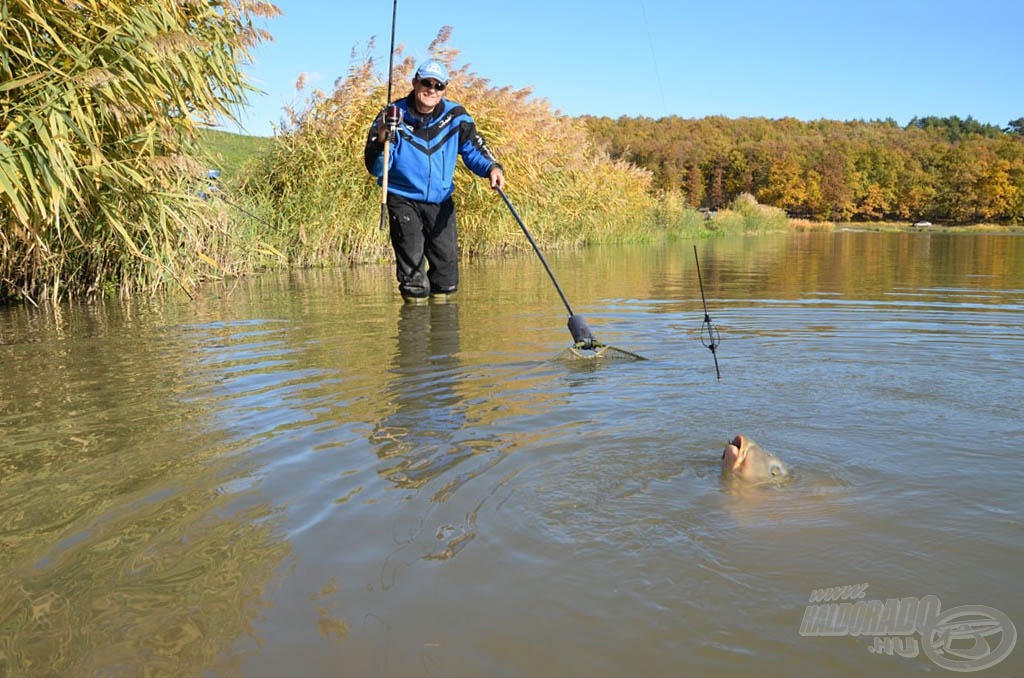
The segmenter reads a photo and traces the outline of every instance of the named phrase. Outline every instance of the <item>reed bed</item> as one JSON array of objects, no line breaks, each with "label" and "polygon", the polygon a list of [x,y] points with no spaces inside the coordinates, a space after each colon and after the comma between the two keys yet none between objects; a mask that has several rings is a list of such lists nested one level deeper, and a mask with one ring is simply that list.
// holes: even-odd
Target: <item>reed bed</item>
[{"label": "reed bed", "polygon": [[[650,173],[627,162],[612,159],[592,143],[582,122],[554,111],[546,100],[533,97],[531,90],[492,86],[489,81],[457,63],[458,51],[449,45],[450,29],[445,27],[429,47],[430,56],[448,64],[451,80],[446,96],[464,105],[474,118],[478,128],[506,170],[507,192],[541,247],[574,247],[603,242],[647,241],[685,230],[704,230],[698,214],[685,206],[679,194],[653,194]],[[373,56],[359,57],[331,92],[302,90],[304,105],[288,111],[286,126],[279,133],[276,146],[249,170],[240,187],[253,201],[270,205],[278,232],[266,235],[293,265],[316,266],[391,258],[387,235],[378,228],[380,189],[363,165],[363,148],[369,127],[387,99],[387,84]],[[530,247],[502,202],[482,179],[473,175],[460,164],[455,177],[461,248],[464,256],[491,256]],[[398,49],[393,75],[393,99],[408,93],[416,63]]]},{"label": "reed bed", "polygon": [[195,196],[196,181],[206,170],[197,160],[196,129],[220,117],[230,117],[249,89],[239,68],[251,47],[268,37],[253,25],[254,18],[277,14],[273,4],[247,0],[228,0],[217,4],[168,0],[112,1],[13,0],[3,3],[0,24],[0,300],[56,301],[68,296],[120,292],[124,295],[174,286],[187,289],[209,268],[210,207]]},{"label": "reed bed", "polygon": [[808,219],[798,218],[800,219],[790,219],[789,224],[790,228],[795,231],[805,232],[820,231],[834,231],[837,225],[833,222],[825,221],[816,221]]},{"label": "reed bed", "polygon": [[[230,119],[251,88],[239,70],[253,46],[270,37],[252,22],[280,13],[274,5],[256,0],[227,0],[217,4],[163,0],[100,3],[53,0],[14,0],[3,4],[0,43],[0,301],[56,302],[68,297],[152,293],[173,288],[189,291],[201,281],[231,277],[271,268],[341,265],[392,258],[388,235],[378,228],[380,189],[363,167],[363,148],[369,126],[386,101],[387,82],[373,56],[353,56],[351,67],[329,93],[297,85],[303,104],[288,110],[286,121],[266,150],[217,187],[205,179],[209,161],[197,133],[216,119]],[[507,192],[542,247],[561,248],[780,227],[779,215],[745,202],[709,224],[676,191],[653,191],[651,172],[609,156],[591,141],[582,121],[562,115],[528,89],[496,87],[458,62],[458,51],[449,45],[451,29],[444,27],[429,48],[430,55],[448,64],[452,79],[447,95],[465,105],[507,172]],[[466,256],[492,256],[529,247],[500,198],[460,165],[456,177],[462,253]],[[409,91],[415,61],[398,50],[393,76],[395,98]]]}]

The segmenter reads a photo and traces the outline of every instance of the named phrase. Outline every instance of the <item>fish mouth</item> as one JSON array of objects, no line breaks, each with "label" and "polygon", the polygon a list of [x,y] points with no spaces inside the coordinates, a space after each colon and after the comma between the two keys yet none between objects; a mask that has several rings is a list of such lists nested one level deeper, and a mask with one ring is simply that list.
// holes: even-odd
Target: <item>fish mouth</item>
[{"label": "fish mouth", "polygon": [[721,458],[725,459],[730,452],[734,457],[738,454],[739,448],[732,442],[726,444],[726,446],[723,451]]},{"label": "fish mouth", "polygon": [[736,471],[741,467],[744,460],[742,454],[746,442],[741,434],[735,437],[724,449],[721,458],[725,461],[730,454],[732,461],[731,468],[732,471]]}]

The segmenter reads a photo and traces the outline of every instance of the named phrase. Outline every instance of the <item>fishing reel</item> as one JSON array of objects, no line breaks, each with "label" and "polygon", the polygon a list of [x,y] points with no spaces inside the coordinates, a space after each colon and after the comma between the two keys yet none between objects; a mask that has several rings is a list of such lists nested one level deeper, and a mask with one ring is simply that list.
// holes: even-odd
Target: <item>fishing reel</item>
[{"label": "fishing reel", "polygon": [[384,142],[394,137],[397,131],[398,127],[403,121],[403,112],[399,107],[394,104],[388,104],[381,112],[377,120],[377,133],[379,141]]},{"label": "fishing reel", "polygon": [[385,108],[384,115],[384,121],[389,130],[393,133],[402,122],[403,120],[403,112],[396,104],[390,104]]}]

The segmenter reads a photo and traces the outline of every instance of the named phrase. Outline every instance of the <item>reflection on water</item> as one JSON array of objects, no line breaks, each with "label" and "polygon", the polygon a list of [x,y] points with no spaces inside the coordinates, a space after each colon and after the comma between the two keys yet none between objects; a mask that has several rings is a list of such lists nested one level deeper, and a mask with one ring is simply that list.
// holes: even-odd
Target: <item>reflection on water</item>
[{"label": "reflection on water", "polygon": [[[387,404],[387,414],[374,429],[371,439],[383,464],[377,472],[401,489],[420,489],[436,478],[444,477],[446,481],[432,492],[430,501],[443,502],[462,485],[500,460],[494,442],[463,438],[459,433],[467,429],[467,404],[459,393],[459,309],[455,302],[424,305],[405,304],[400,308],[396,336],[397,347],[387,383],[383,387],[383,399]],[[443,546],[426,554],[423,558],[443,560],[453,557],[475,537],[476,510],[472,510],[461,525],[446,524],[437,527],[435,537]],[[490,458],[469,468],[459,466],[474,458]],[[410,535],[407,544],[414,544],[418,533]]]},{"label": "reflection on water", "polygon": [[397,333],[397,345],[391,379],[383,387],[390,411],[378,426],[373,435],[380,458],[395,461],[383,473],[400,487],[416,488],[458,464],[461,460],[472,454],[472,450],[453,450],[451,444],[455,434],[464,427],[466,420],[465,406],[460,401],[455,382],[459,366],[458,307],[454,304],[405,305],[400,310]]},{"label": "reflection on water", "polygon": [[[600,340],[650,358],[643,362],[558,360],[570,340],[557,295],[534,258],[467,263],[457,303],[402,305],[387,266],[263,277],[202,294],[193,302],[67,307],[56,317],[24,307],[0,312],[0,675],[175,674],[315,675],[676,674],[681,671],[790,675],[797,665],[837,676],[937,670],[929,659],[872,654],[868,638],[799,636],[811,590],[868,582],[868,599],[936,595],[945,607],[988,604],[1024,625],[1024,596],[1016,574],[1024,542],[1018,492],[1024,477],[1018,395],[1024,360],[1024,238],[847,232],[714,240],[698,244],[709,311],[721,332],[721,383],[699,336],[703,314],[690,242],[551,255],[559,281]],[[738,432],[753,437],[787,463],[794,477],[778,486],[737,484],[719,473],[720,450]],[[1024,667],[1018,651],[995,669],[1012,676]]]},{"label": "reflection on water", "polygon": [[[164,673],[209,665],[242,635],[251,632],[267,584],[289,547],[274,536],[275,506],[259,501],[242,508],[238,494],[220,483],[229,480],[232,450],[199,409],[188,404],[188,362],[195,348],[177,332],[136,325],[136,317],[95,309],[60,319],[69,325],[46,326],[36,317],[22,318],[44,326],[11,337],[5,346],[0,439],[0,675],[68,675]],[[8,333],[16,329],[15,310],[6,317]]]}]

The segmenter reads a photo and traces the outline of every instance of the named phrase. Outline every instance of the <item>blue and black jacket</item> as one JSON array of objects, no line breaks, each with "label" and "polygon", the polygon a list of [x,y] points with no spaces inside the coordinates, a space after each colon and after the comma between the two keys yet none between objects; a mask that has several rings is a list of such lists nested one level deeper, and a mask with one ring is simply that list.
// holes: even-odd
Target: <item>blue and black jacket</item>
[{"label": "blue and black jacket", "polygon": [[[423,115],[416,112],[411,95],[394,102],[402,112],[402,122],[398,125],[397,133],[391,140],[388,173],[388,191],[415,201],[431,203],[441,203],[448,199],[454,191],[454,173],[458,154],[462,156],[464,164],[475,174],[486,178],[494,166],[500,166],[480,135],[472,118],[461,104],[442,99],[431,114]],[[377,138],[376,119],[370,130],[364,153],[364,161],[368,171],[382,183],[384,142]]]}]

